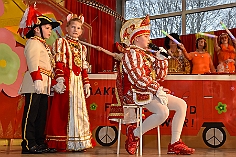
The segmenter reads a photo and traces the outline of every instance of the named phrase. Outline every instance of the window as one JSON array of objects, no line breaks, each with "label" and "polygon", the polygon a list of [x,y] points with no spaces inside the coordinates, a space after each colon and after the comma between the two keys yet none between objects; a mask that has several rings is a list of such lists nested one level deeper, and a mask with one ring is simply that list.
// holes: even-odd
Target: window
[{"label": "window", "polygon": [[202,8],[208,7],[221,5],[226,4],[235,3],[236,1],[236,0],[202,0],[196,1],[198,0],[194,1],[196,0],[186,0],[186,10],[188,10]]},{"label": "window", "polygon": [[220,20],[229,28],[236,28],[236,0],[203,0],[199,1],[193,0],[124,0],[125,2],[124,15],[125,19],[138,18],[143,17],[148,14],[151,16],[151,39],[166,36],[160,32],[163,30],[169,33],[188,34],[192,34],[200,32],[206,32],[218,30],[223,29],[220,24]]},{"label": "window", "polygon": [[236,7],[231,8],[223,9],[222,9],[204,12],[195,13],[186,15],[186,34],[193,34],[199,32],[209,32],[215,30],[219,30],[223,29],[220,23],[221,21],[229,28],[235,28],[236,26],[236,19],[234,18],[232,18],[236,16]]},{"label": "window", "polygon": [[[166,30],[164,31],[168,30],[168,32],[172,33],[174,32],[179,34],[183,34],[181,32],[181,25],[182,21],[181,20],[181,16],[175,16],[173,17],[162,18],[160,19],[151,20],[151,33],[150,38],[153,39],[157,37],[160,37],[164,35],[162,34],[161,30]],[[171,25],[171,27],[167,27],[170,25]]]},{"label": "window", "polygon": [[148,14],[151,16],[154,15],[158,15],[165,14],[173,12],[181,11],[182,9],[182,0],[126,0],[125,7],[125,19],[129,19],[134,18],[143,17]]}]

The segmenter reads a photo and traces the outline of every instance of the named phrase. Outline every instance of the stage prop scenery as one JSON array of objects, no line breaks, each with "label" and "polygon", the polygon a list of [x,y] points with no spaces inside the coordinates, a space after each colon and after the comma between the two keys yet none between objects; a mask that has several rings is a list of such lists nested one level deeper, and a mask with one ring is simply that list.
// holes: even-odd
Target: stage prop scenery
[{"label": "stage prop scenery", "polygon": [[[188,105],[187,114],[182,135],[187,144],[191,147],[234,148],[236,136],[236,81],[236,75],[232,74],[216,74],[212,75],[168,75],[165,81],[160,83],[165,87],[171,90],[172,94],[184,99]],[[18,95],[18,91],[26,68],[26,62],[24,56],[24,49],[25,39],[21,38],[17,33],[20,19],[27,6],[20,0],[0,0],[0,47],[1,51],[0,56],[0,139],[21,139],[21,121],[24,103],[24,96]],[[88,60],[92,66],[92,74],[89,74],[91,89],[91,95],[87,100],[87,106],[90,118],[92,132],[94,137],[99,144],[103,146],[112,146],[117,140],[118,133],[117,130],[117,123],[108,120],[108,116],[113,94],[114,94],[116,75],[113,71],[114,61],[112,57],[88,47],[89,52],[89,56]],[[67,1],[64,8],[53,1],[49,0],[37,0],[37,7],[40,12],[47,15],[54,20],[60,20],[65,21],[66,17],[69,13],[84,14],[85,20],[84,34],[80,40],[100,46],[110,51],[114,51],[115,18],[121,18],[120,16],[112,15],[104,12],[104,9],[100,9],[88,5],[82,1]],[[163,147],[168,145],[173,114],[171,113],[168,119],[160,126],[161,130],[161,143]],[[192,34],[188,35],[182,35],[181,39],[185,46],[188,52],[195,51],[195,40],[202,34]],[[55,29],[52,36],[47,42],[51,44],[59,37],[65,34],[65,23],[59,28]],[[156,128],[144,135],[144,145],[151,145],[153,141],[156,141]],[[210,37],[204,36],[208,43],[208,52],[212,55],[215,65],[217,65],[217,58],[212,47],[213,42]],[[151,40],[153,43],[159,46],[164,46],[164,38]],[[114,10],[116,6],[115,1],[106,1],[105,7],[108,7]],[[204,32],[208,34],[219,35],[226,30],[211,32]],[[230,29],[231,33],[236,35],[236,29]],[[122,133],[125,134],[125,125],[122,129]],[[145,110],[146,118],[150,113]],[[96,1],[102,3],[102,0]]]}]

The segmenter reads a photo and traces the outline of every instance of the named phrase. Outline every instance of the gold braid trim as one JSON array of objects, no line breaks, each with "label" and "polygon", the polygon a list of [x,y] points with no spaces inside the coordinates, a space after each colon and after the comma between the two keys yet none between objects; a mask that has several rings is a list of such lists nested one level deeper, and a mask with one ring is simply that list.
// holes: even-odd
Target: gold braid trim
[{"label": "gold braid trim", "polygon": [[110,113],[109,116],[114,117],[123,117],[125,115],[122,113]]},{"label": "gold braid trim", "polygon": [[44,74],[52,78],[54,78],[54,73],[52,71],[41,68],[40,69],[40,73]]},{"label": "gold braid trim", "polygon": [[55,72],[58,72],[59,71],[63,73],[64,71],[60,69],[56,69]]},{"label": "gold braid trim", "polygon": [[118,19],[122,22],[124,23],[126,21],[123,16],[122,16],[115,11],[108,7],[94,0],[78,0],[78,2],[82,3],[95,8],[108,14]]}]

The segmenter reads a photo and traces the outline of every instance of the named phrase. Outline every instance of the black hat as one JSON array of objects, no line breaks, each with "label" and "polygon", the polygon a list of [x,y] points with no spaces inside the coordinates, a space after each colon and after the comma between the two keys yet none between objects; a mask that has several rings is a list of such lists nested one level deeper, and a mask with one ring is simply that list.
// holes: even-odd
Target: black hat
[{"label": "black hat", "polygon": [[36,28],[36,27],[44,25],[49,24],[52,26],[52,29],[58,27],[60,24],[60,22],[56,22],[55,20],[55,22],[48,18],[48,17],[41,15],[42,16],[38,16],[37,19],[37,23],[33,25],[35,26],[31,27],[30,31],[26,34],[26,38],[29,38],[34,36],[34,28]]},{"label": "black hat", "polygon": [[[171,40],[167,35],[165,38],[164,44],[166,48],[166,49],[170,49],[169,42]],[[181,43],[181,41],[178,34],[176,33],[171,33],[168,35],[170,35],[179,42]]]}]

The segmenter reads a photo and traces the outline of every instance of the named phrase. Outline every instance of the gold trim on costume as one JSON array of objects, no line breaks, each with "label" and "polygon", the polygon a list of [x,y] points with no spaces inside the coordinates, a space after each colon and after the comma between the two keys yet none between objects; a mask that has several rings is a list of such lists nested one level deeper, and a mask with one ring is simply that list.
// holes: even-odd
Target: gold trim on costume
[{"label": "gold trim on costume", "polygon": [[60,76],[64,76],[64,74],[56,74],[54,77],[56,78]]},{"label": "gold trim on costume", "polygon": [[68,141],[65,139],[66,140],[58,139],[51,139],[48,141]]},{"label": "gold trim on costume", "polygon": [[122,113],[110,113],[109,116],[117,116],[115,117],[120,116],[124,116],[124,114]]},{"label": "gold trim on costume", "polygon": [[3,131],[2,122],[0,120],[0,137],[3,137]]},{"label": "gold trim on costume", "polygon": [[81,56],[77,54],[74,54],[74,62],[76,66],[81,67],[82,67],[82,63]]},{"label": "gold trim on costume", "polygon": [[51,19],[45,16],[40,16],[37,18],[48,20],[46,21],[53,22]]},{"label": "gold trim on costume", "polygon": [[26,138],[26,130],[27,122],[28,118],[31,105],[32,101],[32,97],[33,93],[31,93],[30,97],[30,101],[27,113],[25,121],[24,130],[24,137],[23,137],[26,142],[26,148],[29,149],[28,144],[28,140]]},{"label": "gold trim on costume", "polygon": [[11,137],[13,134],[13,127],[11,121],[8,125],[7,129],[5,133],[5,137]]},{"label": "gold trim on costume", "polygon": [[118,104],[111,104],[111,106],[121,106]]},{"label": "gold trim on costume", "polygon": [[20,123],[17,127],[17,128],[14,134],[14,138],[20,138],[22,134],[21,124]]},{"label": "gold trim on costume", "polygon": [[117,88],[115,88],[115,93],[117,100],[118,106],[121,106],[121,104],[118,93]]},{"label": "gold trim on costume", "polygon": [[52,78],[54,78],[54,73],[52,71],[41,68],[40,69],[40,73],[44,74]]},{"label": "gold trim on costume", "polygon": [[64,73],[64,71],[60,69],[56,69],[55,72],[59,71],[63,73]]},{"label": "gold trim on costume", "polygon": [[47,139],[48,137],[61,138],[67,138],[67,136],[57,136],[47,135]]}]

